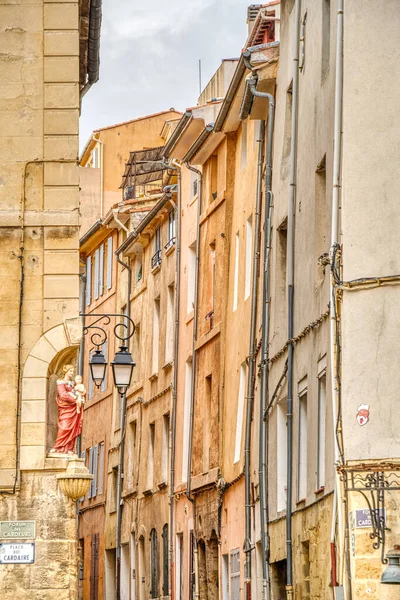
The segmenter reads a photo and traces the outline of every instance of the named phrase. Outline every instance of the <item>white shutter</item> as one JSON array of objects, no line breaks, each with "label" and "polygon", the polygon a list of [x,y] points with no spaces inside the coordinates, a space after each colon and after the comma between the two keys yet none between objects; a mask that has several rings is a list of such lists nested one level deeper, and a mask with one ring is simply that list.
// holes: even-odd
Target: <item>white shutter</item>
[{"label": "white shutter", "polygon": [[113,239],[111,236],[108,240],[107,255],[107,288],[110,289],[112,288],[112,278],[113,256]]},{"label": "white shutter", "polygon": [[95,445],[93,449],[93,469],[92,474],[93,472],[94,477],[91,484],[92,492],[92,497],[96,497],[97,493],[97,481],[98,459],[98,445]]},{"label": "white shutter", "polygon": [[98,475],[97,492],[99,495],[103,493],[103,488],[104,466],[104,442],[103,442],[99,444],[99,466]]},{"label": "white shutter", "polygon": [[[89,449],[89,463],[88,465],[89,473],[93,474],[93,449],[91,446]],[[90,485],[87,496],[89,500],[92,496],[92,485]]]},{"label": "white shutter", "polygon": [[102,244],[99,249],[99,295],[103,295],[104,291],[104,244]]},{"label": "white shutter", "polygon": [[99,295],[99,250],[98,248],[95,252],[94,257],[94,299],[98,299]]},{"label": "white shutter", "polygon": [[92,273],[92,258],[90,255],[87,259],[86,266],[86,306],[89,306],[91,302],[91,295]]}]

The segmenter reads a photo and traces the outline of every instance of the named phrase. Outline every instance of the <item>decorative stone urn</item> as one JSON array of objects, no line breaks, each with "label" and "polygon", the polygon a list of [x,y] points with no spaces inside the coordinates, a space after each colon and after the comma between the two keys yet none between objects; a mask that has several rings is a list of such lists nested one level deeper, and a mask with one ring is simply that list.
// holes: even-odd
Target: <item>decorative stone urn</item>
[{"label": "decorative stone urn", "polygon": [[91,483],[95,475],[89,473],[88,469],[84,465],[84,460],[75,456],[70,457],[69,459],[67,468],[65,472],[56,476],[61,490],[63,493],[73,501],[75,501],[87,494]]}]

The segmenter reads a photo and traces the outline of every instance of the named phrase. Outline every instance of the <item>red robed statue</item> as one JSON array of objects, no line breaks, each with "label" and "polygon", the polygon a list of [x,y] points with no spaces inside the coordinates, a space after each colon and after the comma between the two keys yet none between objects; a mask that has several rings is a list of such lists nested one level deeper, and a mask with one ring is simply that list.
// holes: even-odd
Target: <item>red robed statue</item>
[{"label": "red robed statue", "polygon": [[50,453],[74,454],[75,443],[77,436],[82,432],[83,411],[81,407],[87,392],[83,389],[82,379],[79,375],[74,378],[74,367],[71,365],[65,365],[62,370],[63,378],[57,381],[57,393],[56,400],[58,407],[58,429],[56,441]]}]

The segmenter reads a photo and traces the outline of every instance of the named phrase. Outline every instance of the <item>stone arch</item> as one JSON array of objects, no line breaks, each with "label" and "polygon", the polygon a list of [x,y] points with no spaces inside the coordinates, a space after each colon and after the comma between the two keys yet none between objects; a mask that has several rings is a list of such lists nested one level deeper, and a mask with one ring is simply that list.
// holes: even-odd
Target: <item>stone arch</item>
[{"label": "stone arch", "polygon": [[82,332],[81,321],[78,317],[77,319],[69,319],[47,331],[40,337],[30,352],[25,363],[22,378],[21,427],[21,455],[20,466],[21,470],[44,469],[47,452],[48,438],[47,426],[48,416],[48,396],[51,376],[56,374],[56,370],[60,368],[62,362],[67,358],[77,354]]}]

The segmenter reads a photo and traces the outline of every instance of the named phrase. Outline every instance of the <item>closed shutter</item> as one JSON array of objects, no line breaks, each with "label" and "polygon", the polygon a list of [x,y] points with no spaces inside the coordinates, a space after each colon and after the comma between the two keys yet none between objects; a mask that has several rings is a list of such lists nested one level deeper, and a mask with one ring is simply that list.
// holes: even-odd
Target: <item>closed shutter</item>
[{"label": "closed shutter", "polygon": [[98,473],[97,492],[99,495],[103,493],[103,489],[104,467],[104,442],[103,442],[99,444],[99,456],[98,460],[99,462],[98,469]]},{"label": "closed shutter", "polygon": [[103,295],[104,291],[104,244],[102,244],[99,249],[99,295]]},{"label": "closed shutter", "polygon": [[151,566],[151,587],[150,594],[152,599],[156,599],[159,595],[158,590],[158,558],[157,537],[157,533],[155,529],[152,529],[150,536],[150,544]]},{"label": "closed shutter", "polygon": [[107,288],[110,289],[112,288],[112,278],[113,256],[113,239],[111,236],[108,240],[107,249]]},{"label": "closed shutter", "polygon": [[[88,465],[89,473],[93,474],[93,449],[91,446],[89,449],[89,463]],[[89,500],[92,496],[92,485],[90,485],[87,496]]]},{"label": "closed shutter", "polygon": [[92,273],[92,258],[90,255],[87,259],[86,266],[86,306],[89,306],[91,302],[91,295]]},{"label": "closed shutter", "polygon": [[240,549],[237,549],[230,552],[230,582],[231,600],[240,600]]},{"label": "closed shutter", "polygon": [[93,468],[92,472],[94,476],[94,477],[91,484],[92,490],[92,497],[96,497],[97,493],[97,481],[98,459],[98,445],[95,445],[93,449]]},{"label": "closed shutter", "polygon": [[94,299],[98,299],[99,297],[99,266],[100,262],[99,257],[99,250],[98,248],[95,252],[94,257]]},{"label": "closed shutter", "polygon": [[99,534],[93,534],[91,540],[91,558],[90,581],[90,600],[98,600],[98,590],[99,568]]},{"label": "closed shutter", "polygon": [[169,592],[169,543],[168,528],[168,524],[164,524],[162,535],[163,541],[163,596],[168,596]]}]

